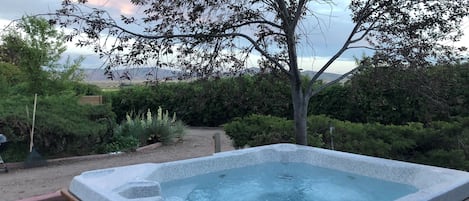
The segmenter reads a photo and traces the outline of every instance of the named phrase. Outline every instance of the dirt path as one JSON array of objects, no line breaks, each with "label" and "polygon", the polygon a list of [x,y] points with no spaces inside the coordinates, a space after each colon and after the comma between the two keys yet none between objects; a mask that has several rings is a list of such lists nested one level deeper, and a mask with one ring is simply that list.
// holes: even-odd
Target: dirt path
[{"label": "dirt path", "polygon": [[159,147],[155,149],[125,154],[80,160],[76,160],[59,163],[54,163],[44,167],[28,169],[12,169],[8,174],[0,173],[0,200],[5,201],[12,201],[53,192],[68,186],[73,177],[85,171],[120,166],[142,163],[152,162],[156,163],[206,156],[213,154],[214,148],[212,136],[217,132],[222,133],[222,151],[232,150],[231,142],[221,129],[202,129],[197,128],[189,130],[182,143],[178,143],[173,145]]}]

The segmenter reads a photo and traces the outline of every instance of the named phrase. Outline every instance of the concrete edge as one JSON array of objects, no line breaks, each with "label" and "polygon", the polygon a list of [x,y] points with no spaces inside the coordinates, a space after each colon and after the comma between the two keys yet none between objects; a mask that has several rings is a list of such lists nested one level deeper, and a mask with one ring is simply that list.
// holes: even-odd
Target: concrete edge
[{"label": "concrete edge", "polygon": [[19,200],[17,201],[66,201],[66,200],[62,195],[60,190],[55,192],[54,192],[37,196],[32,197]]},{"label": "concrete edge", "polygon": [[[120,156],[124,154],[128,154],[125,152],[114,152],[116,153],[101,154],[89,155],[79,156],[75,156],[62,158],[52,159],[46,160],[47,164],[50,165],[58,164],[60,163],[73,162],[85,160],[96,159],[100,159],[104,158]],[[143,152],[158,148],[164,145],[161,143],[154,143],[156,144],[151,144],[146,146],[137,148],[135,151],[138,152]],[[5,163],[7,166],[9,170],[16,169],[23,169],[24,167],[24,162],[16,162],[12,163]]]}]

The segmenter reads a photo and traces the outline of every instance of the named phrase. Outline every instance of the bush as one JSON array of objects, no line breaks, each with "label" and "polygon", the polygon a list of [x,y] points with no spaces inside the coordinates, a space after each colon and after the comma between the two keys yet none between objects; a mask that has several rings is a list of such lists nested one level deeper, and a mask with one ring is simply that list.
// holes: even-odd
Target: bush
[{"label": "bush", "polygon": [[68,84],[72,91],[77,95],[101,95],[102,93],[101,89],[98,86],[91,84],[76,82],[70,82]]},{"label": "bush", "polygon": [[[79,105],[75,96],[39,96],[37,105],[35,130],[34,137],[34,146],[43,155],[50,158],[95,153],[97,148],[108,142],[107,140],[112,136],[112,129],[114,125],[115,116],[111,109],[110,105],[90,106],[92,105]],[[33,98],[22,96],[11,96],[6,99],[0,99],[0,133],[4,133],[11,143],[8,149],[8,155],[5,154],[5,159],[9,161],[22,161],[29,150],[29,138],[32,121],[33,105]]]},{"label": "bush", "polygon": [[113,144],[112,147],[107,147],[106,151],[118,151],[132,149],[149,144],[160,142],[167,144],[172,143],[174,139],[181,139],[185,133],[185,125],[180,121],[176,120],[175,112],[171,119],[167,110],[163,115],[161,107],[159,107],[157,115],[153,115],[149,109],[145,115],[126,115],[126,120],[120,125],[115,128],[114,134],[114,138],[111,140]]},{"label": "bush", "polygon": [[21,79],[22,72],[21,71],[18,67],[12,64],[0,61],[0,78],[4,78],[8,84],[13,85],[19,82]]},{"label": "bush", "polygon": [[109,142],[97,148],[97,152],[100,153],[109,153],[121,151],[135,151],[136,148],[139,147],[139,140],[134,137],[135,136],[127,135],[121,135],[117,134],[119,135],[115,135],[111,138],[110,138]]},{"label": "bush", "polygon": [[[159,107],[157,116],[154,116],[151,121],[147,127],[149,132],[145,135],[147,144],[158,142],[162,142],[164,144],[168,144],[173,143],[173,139],[177,139],[179,142],[185,134],[185,126],[183,122],[179,120],[176,120],[176,113],[173,113],[172,119],[169,116],[169,112],[167,111],[163,114],[161,107]],[[150,110],[148,110],[147,118],[151,115]]]},{"label": "bush", "polygon": [[188,83],[187,82],[169,83],[161,83],[155,86],[139,86],[123,89],[117,92],[105,92],[106,99],[111,99],[114,110],[118,116],[122,121],[128,111],[134,111],[138,113],[144,113],[150,108],[156,108],[160,106],[169,110],[177,113],[180,119],[189,125],[194,126],[219,126],[230,121],[236,117],[243,117],[252,114],[260,114],[289,117],[292,113],[292,107],[290,103],[290,89],[287,81],[276,77],[272,75],[259,75],[255,76],[246,76],[234,77],[210,80],[201,80]]},{"label": "bush", "polygon": [[[451,122],[433,122],[431,126],[425,127],[420,123],[410,123],[406,125],[399,126],[393,125],[384,125],[376,123],[371,124],[353,123],[331,119],[326,117],[314,116],[310,118],[322,118],[322,121],[330,121],[332,125],[336,128],[333,135],[335,148],[338,150],[392,159],[459,169],[465,170],[469,170],[469,126],[469,118],[461,118]],[[327,137],[323,139],[328,145],[329,141]],[[325,131],[324,126],[320,130]],[[330,134],[326,136],[330,137]]]},{"label": "bush", "polygon": [[[271,116],[255,115],[251,115],[243,118],[237,118],[233,121],[224,125],[224,129],[226,133],[233,141],[233,146],[237,148],[241,148],[247,145],[252,147],[256,146],[279,143],[294,143],[295,141],[293,121],[282,118]],[[309,138],[310,145],[314,146],[318,146],[322,145],[322,142],[318,135],[310,135]]]},{"label": "bush", "polygon": [[[458,118],[452,122],[434,122],[426,128],[420,123],[411,123],[402,126],[390,125],[384,125],[376,123],[355,123],[333,119],[325,116],[320,115],[308,117],[308,131],[309,145],[332,149],[332,142],[336,150],[392,159],[465,170],[469,170],[469,118]],[[227,134],[233,141],[235,147],[252,146],[284,142],[294,142],[292,121],[277,117],[257,115],[252,115],[245,118],[239,118],[225,125],[225,130]],[[330,129],[331,125],[334,129],[331,136]]]}]

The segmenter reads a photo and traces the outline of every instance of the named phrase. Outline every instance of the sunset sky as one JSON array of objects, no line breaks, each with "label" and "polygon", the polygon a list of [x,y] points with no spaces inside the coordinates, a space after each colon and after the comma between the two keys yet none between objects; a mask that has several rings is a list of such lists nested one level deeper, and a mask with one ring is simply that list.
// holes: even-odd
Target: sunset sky
[{"label": "sunset sky", "polygon": [[[350,17],[350,12],[347,8],[349,0],[335,0],[336,6],[332,7],[325,5],[316,9],[324,16],[322,24],[322,30],[307,30],[310,37],[310,43],[314,46],[300,44],[299,57],[301,67],[306,70],[318,70],[320,66],[324,63],[340,48],[353,27]],[[2,1],[2,6],[0,6],[0,27],[4,27],[11,20],[20,18],[24,15],[31,15],[35,14],[53,12],[60,7],[60,0],[15,0],[13,1]],[[131,5],[129,0],[89,0],[88,2],[93,6],[99,8],[104,8],[113,15],[118,16],[121,14],[125,15],[140,14],[141,10]],[[96,55],[88,48],[76,48],[73,44],[69,44],[68,49],[65,55],[69,55],[75,57],[82,54],[86,59],[82,66],[86,68],[94,68],[99,67],[102,63]],[[347,51],[327,72],[340,73],[344,73],[355,66],[353,57],[359,57],[366,51],[362,50]],[[466,20],[462,26],[466,33],[463,40],[454,45],[469,44],[469,20]],[[256,57],[254,54],[252,64],[248,63],[249,67],[256,65],[254,59]],[[307,21],[304,25],[308,26]]]}]

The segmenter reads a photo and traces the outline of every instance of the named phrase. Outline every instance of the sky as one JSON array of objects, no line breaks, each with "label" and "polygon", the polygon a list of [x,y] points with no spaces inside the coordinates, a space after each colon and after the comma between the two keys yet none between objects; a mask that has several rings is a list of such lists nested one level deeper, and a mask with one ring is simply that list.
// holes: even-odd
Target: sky
[{"label": "sky", "polygon": [[[304,23],[300,33],[302,32],[307,35],[309,39],[308,44],[299,44],[299,58],[300,68],[307,70],[318,70],[343,44],[353,27],[350,17],[350,12],[347,8],[350,0],[334,0],[335,6],[325,5],[315,9],[321,15],[321,28],[314,27]],[[12,20],[18,19],[25,15],[53,12],[61,6],[61,0],[2,0],[0,8],[0,30]],[[88,2],[94,6],[100,8],[104,8],[112,14],[118,15],[123,14],[128,15],[141,11],[130,4],[130,0],[89,0]],[[79,48],[70,43],[67,47],[64,57],[70,56],[73,58],[83,55],[86,59],[81,66],[85,68],[99,68],[103,62],[94,53],[90,48]],[[326,72],[337,73],[342,74],[355,67],[354,57],[360,58],[365,53],[370,55],[370,51],[360,50],[348,51],[333,64]],[[461,41],[454,45],[469,44],[469,20],[465,20],[462,27],[466,34]],[[259,56],[253,55],[247,65],[250,67],[256,65],[256,59]]]}]

